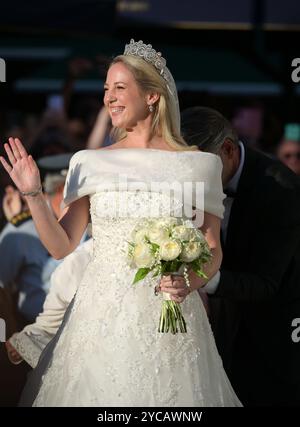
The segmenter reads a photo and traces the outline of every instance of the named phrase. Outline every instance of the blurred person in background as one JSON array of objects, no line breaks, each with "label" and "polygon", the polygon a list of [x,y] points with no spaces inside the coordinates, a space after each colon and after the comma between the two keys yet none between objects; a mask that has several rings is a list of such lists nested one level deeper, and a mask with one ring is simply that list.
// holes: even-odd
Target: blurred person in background
[{"label": "blurred person in background", "polygon": [[92,257],[93,241],[90,239],[81,245],[72,253],[64,259],[51,275],[51,285],[43,307],[43,311],[39,314],[34,323],[28,325],[20,332],[15,333],[7,340],[6,345],[9,359],[14,364],[20,364],[24,359],[33,369],[37,364],[40,356],[43,350],[46,346],[56,334],[63,320],[66,311],[76,292],[85,270]]},{"label": "blurred person in background", "polygon": [[41,310],[47,291],[42,280],[42,271],[48,259],[49,255],[41,243],[35,227],[26,201],[21,197],[19,192],[11,186],[8,186],[3,201],[3,209],[8,221],[0,235],[0,287],[9,289],[12,294],[16,295],[18,301],[19,327],[23,326],[27,323],[32,322]]},{"label": "blurred person in background", "polygon": [[284,137],[279,144],[277,150],[277,156],[279,159],[281,161],[296,174],[300,176],[300,124],[287,124],[285,127]]},{"label": "blurred person in background", "polygon": [[113,142],[112,138],[110,137],[111,123],[110,117],[106,108],[102,107],[99,112],[92,131],[89,136],[87,143],[87,149],[96,149],[102,147],[110,146]]},{"label": "blurred person in background", "polygon": [[[1,314],[8,326],[6,332],[8,336],[21,329],[27,324],[32,322],[41,310],[46,294],[46,290],[42,278],[43,269],[49,257],[48,253],[40,242],[26,202],[21,198],[19,193],[13,186],[8,186],[3,200],[3,210],[8,221],[0,235],[0,306],[5,307]],[[1,380],[0,395],[0,406],[16,406],[21,391],[24,384],[29,367],[25,364],[21,366],[13,367],[8,360],[4,344],[0,342],[0,376]]]},{"label": "blurred person in background", "polygon": [[249,106],[240,107],[236,110],[233,118],[232,119],[232,124],[236,131],[247,146],[257,149],[261,148],[260,147],[260,141],[262,134],[263,130],[264,110],[261,105],[247,105]]},{"label": "blurred person in background", "polygon": [[59,218],[61,214],[63,197],[63,191],[67,174],[68,172],[69,162],[73,154],[74,153],[63,153],[65,154],[60,154],[43,157],[38,160],[38,164],[40,168],[43,182],[43,188],[45,192],[47,200],[51,207],[56,217]]}]

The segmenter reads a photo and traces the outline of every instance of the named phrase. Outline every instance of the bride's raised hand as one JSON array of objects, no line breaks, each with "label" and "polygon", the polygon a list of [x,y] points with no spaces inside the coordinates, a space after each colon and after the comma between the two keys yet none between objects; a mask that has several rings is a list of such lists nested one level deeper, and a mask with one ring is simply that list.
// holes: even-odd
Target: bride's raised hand
[{"label": "bride's raised hand", "polygon": [[19,139],[10,137],[8,141],[10,142],[3,145],[8,157],[9,162],[6,161],[4,157],[0,157],[0,160],[3,166],[8,173],[15,184],[19,191],[24,192],[34,192],[38,190],[41,186],[41,182],[39,170],[34,160],[31,155],[28,155],[23,145]]}]

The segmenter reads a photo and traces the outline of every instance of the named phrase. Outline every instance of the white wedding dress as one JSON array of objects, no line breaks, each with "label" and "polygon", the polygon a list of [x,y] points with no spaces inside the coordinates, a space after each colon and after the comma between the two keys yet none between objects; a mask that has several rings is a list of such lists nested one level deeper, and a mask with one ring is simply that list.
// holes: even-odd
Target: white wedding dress
[{"label": "white wedding dress", "polygon": [[[55,338],[45,350],[24,391],[22,401],[25,405],[33,402],[33,406],[137,406],[141,407],[154,406],[241,406],[229,382],[222,365],[203,304],[197,292],[191,293],[181,305],[188,329],[186,334],[162,334],[157,331],[162,299],[162,295],[154,296],[154,280],[147,279],[132,286],[135,271],[128,264],[126,250],[134,227],[154,209],[159,209],[160,217],[170,217],[170,208],[174,210],[181,204],[175,197],[171,203],[166,194],[150,191],[150,182],[188,182],[205,181],[205,210],[221,217],[223,213],[221,178],[221,160],[215,155],[197,152],[174,152],[146,149],[119,149],[115,150],[86,150],[76,153],[71,161],[65,189],[65,203],[68,204],[82,196],[89,195],[93,234],[93,253],[76,295],[66,314],[63,324]],[[127,189],[114,187],[121,174],[126,176],[129,184]],[[133,185],[138,180],[147,185],[144,190],[138,189]],[[123,208],[123,215],[118,214]]]}]

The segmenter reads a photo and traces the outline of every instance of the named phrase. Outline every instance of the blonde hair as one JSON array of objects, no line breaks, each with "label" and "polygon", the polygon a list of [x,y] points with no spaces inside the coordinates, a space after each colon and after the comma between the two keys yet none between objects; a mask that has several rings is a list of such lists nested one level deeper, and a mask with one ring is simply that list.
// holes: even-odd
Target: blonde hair
[{"label": "blonde hair", "polygon": [[[170,147],[179,151],[182,150],[192,150],[199,149],[195,146],[188,146],[178,130],[178,123],[175,122],[176,118],[172,111],[176,111],[175,99],[168,90],[165,79],[161,77],[155,67],[141,58],[130,55],[119,55],[112,60],[110,67],[117,63],[123,63],[133,75],[139,88],[142,93],[155,92],[160,95],[159,99],[156,103],[151,127],[152,135],[158,135],[162,137]],[[123,139],[128,135],[125,129],[114,127],[111,133],[112,138],[117,142]]]}]

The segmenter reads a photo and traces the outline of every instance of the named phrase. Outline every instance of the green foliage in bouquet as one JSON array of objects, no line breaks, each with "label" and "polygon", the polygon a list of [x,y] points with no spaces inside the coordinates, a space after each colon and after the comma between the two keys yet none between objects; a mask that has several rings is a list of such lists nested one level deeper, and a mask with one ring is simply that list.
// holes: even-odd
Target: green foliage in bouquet
[{"label": "green foliage in bouquet", "polygon": [[[162,218],[144,221],[136,227],[133,233],[133,241],[128,242],[128,253],[130,265],[137,270],[132,284],[134,284],[142,280],[151,272],[153,277],[157,277],[169,274],[177,274],[182,271],[188,287],[189,285],[188,270],[192,270],[200,277],[207,278],[203,270],[203,265],[207,263],[212,257],[210,249],[201,231],[195,228],[191,221],[175,218],[171,218]],[[182,314],[180,305],[170,299],[164,299],[160,318],[158,332],[166,332],[177,333],[179,328],[180,332],[187,332],[186,323]]]}]

